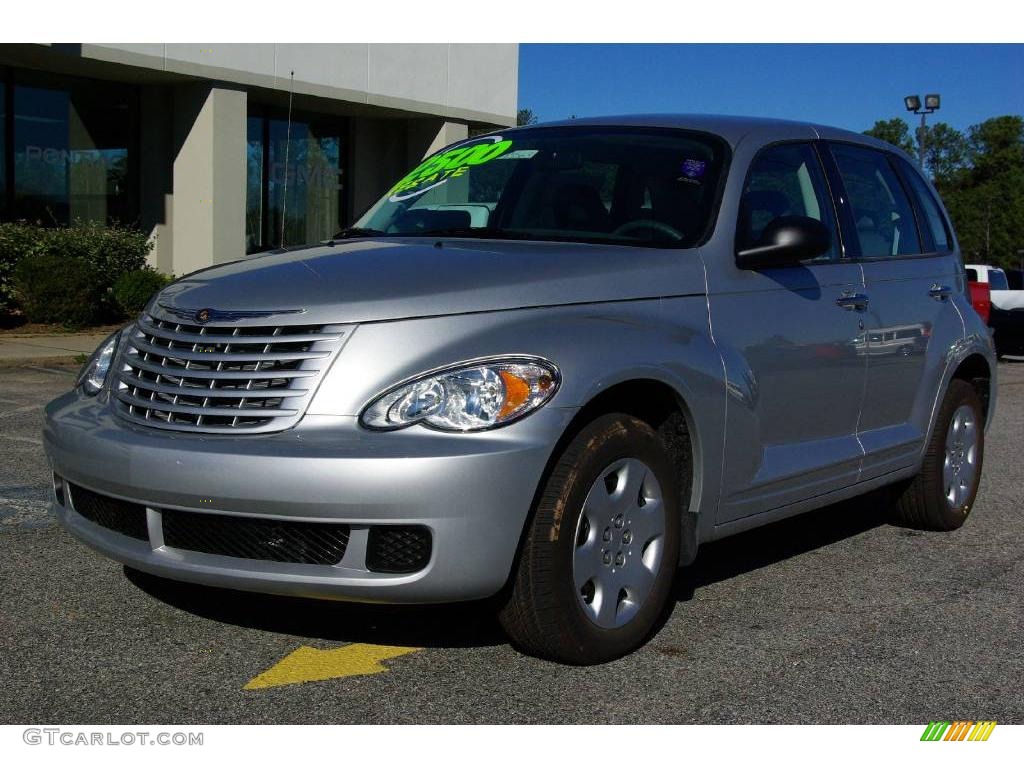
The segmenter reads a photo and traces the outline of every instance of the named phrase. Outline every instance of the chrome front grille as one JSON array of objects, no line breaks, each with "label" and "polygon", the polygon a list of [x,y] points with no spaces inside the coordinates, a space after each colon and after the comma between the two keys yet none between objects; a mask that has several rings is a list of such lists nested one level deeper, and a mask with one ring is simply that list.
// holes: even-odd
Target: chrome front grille
[{"label": "chrome front grille", "polygon": [[122,351],[114,393],[117,412],[130,421],[152,427],[183,431],[222,433],[263,432],[286,429],[299,421],[321,378],[341,346],[347,327],[299,325],[256,326],[236,325],[192,325],[144,314],[136,321]]}]

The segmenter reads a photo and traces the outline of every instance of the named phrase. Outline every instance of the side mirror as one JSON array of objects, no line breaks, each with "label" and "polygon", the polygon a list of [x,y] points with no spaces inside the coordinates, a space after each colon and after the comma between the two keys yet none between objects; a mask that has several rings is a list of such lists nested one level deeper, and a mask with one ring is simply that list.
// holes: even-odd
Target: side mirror
[{"label": "side mirror", "polygon": [[827,252],[831,245],[831,234],[822,222],[808,217],[798,216],[783,216],[774,219],[767,225],[758,241],[754,246],[736,252],[736,265],[741,269],[755,270],[796,265],[803,261],[815,258]]}]

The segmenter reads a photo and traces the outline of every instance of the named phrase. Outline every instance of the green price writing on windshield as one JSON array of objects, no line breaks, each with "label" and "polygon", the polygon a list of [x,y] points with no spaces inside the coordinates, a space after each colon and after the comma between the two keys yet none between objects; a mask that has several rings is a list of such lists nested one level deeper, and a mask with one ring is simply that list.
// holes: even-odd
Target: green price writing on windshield
[{"label": "green price writing on windshield", "polygon": [[462,175],[472,167],[481,165],[506,153],[512,146],[512,140],[502,140],[500,136],[490,137],[488,142],[459,146],[429,158],[395,184],[389,192],[391,202],[396,202],[419,195],[451,179]]}]

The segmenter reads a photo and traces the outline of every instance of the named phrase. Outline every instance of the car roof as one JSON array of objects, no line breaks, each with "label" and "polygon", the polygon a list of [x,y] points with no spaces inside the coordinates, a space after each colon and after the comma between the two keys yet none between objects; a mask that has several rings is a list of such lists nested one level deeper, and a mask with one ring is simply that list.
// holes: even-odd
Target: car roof
[{"label": "car roof", "polygon": [[500,132],[526,131],[538,128],[582,126],[613,126],[674,128],[708,132],[720,136],[734,148],[744,138],[765,138],[777,141],[779,134],[792,133],[795,138],[807,138],[808,134],[824,139],[853,142],[906,155],[902,150],[888,143],[867,135],[831,126],[810,122],[746,116],[724,115],[654,113],[576,118],[510,129]]}]

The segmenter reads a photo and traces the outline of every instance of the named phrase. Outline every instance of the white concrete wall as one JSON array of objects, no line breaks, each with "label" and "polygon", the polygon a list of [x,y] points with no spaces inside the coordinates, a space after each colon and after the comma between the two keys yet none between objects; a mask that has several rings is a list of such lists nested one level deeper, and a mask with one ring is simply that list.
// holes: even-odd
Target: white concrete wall
[{"label": "white concrete wall", "polygon": [[295,92],[422,113],[458,120],[514,125],[517,106],[518,45],[512,44],[193,44],[82,44],[82,57],[245,85],[288,90],[291,71],[295,73]]}]

